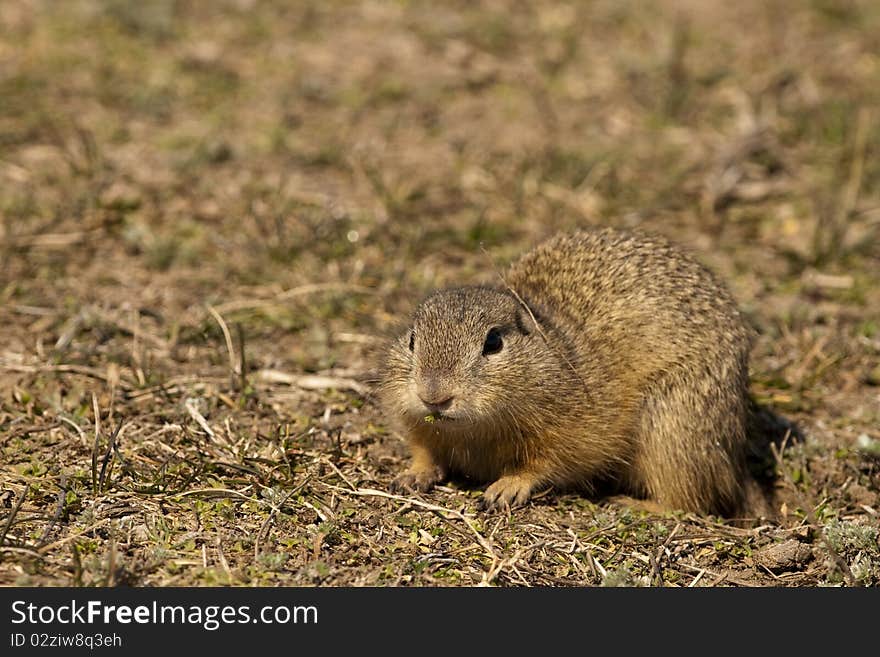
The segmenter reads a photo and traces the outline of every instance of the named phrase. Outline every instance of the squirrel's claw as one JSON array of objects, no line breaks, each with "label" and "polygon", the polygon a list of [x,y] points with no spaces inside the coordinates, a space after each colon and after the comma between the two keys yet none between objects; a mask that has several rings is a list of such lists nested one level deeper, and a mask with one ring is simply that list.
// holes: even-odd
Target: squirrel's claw
[{"label": "squirrel's claw", "polygon": [[391,486],[392,491],[399,492],[409,492],[413,491],[422,492],[426,492],[430,490],[443,479],[443,471],[439,468],[433,468],[428,470],[407,471],[399,475],[392,481]]},{"label": "squirrel's claw", "polygon": [[502,477],[487,488],[478,503],[478,507],[481,511],[496,508],[512,508],[524,505],[528,501],[535,486],[535,481],[530,477],[523,475],[511,475]]}]

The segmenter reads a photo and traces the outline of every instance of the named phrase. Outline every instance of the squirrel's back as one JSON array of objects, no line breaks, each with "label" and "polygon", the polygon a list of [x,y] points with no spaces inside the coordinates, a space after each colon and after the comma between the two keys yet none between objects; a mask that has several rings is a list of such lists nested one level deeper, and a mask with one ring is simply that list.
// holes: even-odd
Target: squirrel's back
[{"label": "squirrel's back", "polygon": [[740,359],[747,358],[750,342],[750,333],[731,294],[712,272],[683,251],[663,238],[606,228],[558,235],[540,244],[513,263],[506,275],[506,283],[566,335],[576,350],[586,357],[606,352],[612,360],[641,361],[637,366],[647,371],[671,367],[685,358],[696,357],[705,361],[720,353]]}]

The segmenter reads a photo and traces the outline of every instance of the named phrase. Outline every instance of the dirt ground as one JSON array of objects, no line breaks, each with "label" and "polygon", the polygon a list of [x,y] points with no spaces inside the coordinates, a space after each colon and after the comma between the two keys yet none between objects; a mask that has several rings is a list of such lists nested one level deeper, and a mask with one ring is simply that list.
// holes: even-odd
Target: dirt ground
[{"label": "dirt ground", "polygon": [[[0,4],[0,585],[435,585],[878,586],[880,579],[880,4],[873,1],[593,2],[263,1],[6,0]],[[803,438],[783,441],[770,469],[780,519],[750,527],[682,513],[653,514],[609,500],[551,492],[508,514],[477,511],[479,491],[454,483],[423,495],[393,496],[388,484],[406,463],[406,446],[388,426],[369,390],[375,346],[426,292],[441,285],[493,281],[493,270],[555,231],[590,225],[638,227],[681,242],[729,283],[758,334],[751,366],[753,394],[764,406],[798,424]]]}]

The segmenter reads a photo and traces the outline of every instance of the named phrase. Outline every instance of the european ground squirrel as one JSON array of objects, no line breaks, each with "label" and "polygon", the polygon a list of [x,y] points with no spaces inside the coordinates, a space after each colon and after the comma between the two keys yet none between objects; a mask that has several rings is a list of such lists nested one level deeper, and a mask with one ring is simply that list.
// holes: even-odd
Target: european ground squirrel
[{"label": "european ground squirrel", "polygon": [[453,475],[490,483],[481,500],[486,507],[523,504],[539,488],[609,490],[653,501],[666,508],[732,516],[743,511],[753,483],[746,467],[750,333],[729,291],[708,269],[662,238],[606,229],[558,235],[522,256],[507,270],[498,286],[469,286],[436,291],[419,305],[407,330],[385,350],[379,393],[388,415],[397,420],[412,448],[412,466],[395,480],[395,487],[425,490]]}]

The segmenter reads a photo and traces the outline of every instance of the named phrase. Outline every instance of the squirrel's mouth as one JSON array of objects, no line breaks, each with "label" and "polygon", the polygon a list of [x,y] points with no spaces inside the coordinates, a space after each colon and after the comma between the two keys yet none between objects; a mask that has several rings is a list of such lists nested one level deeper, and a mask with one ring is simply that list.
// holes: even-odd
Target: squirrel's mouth
[{"label": "squirrel's mouth", "polygon": [[456,419],[448,415],[441,411],[434,411],[425,415],[422,420],[426,424],[430,425],[438,422],[450,422]]}]

